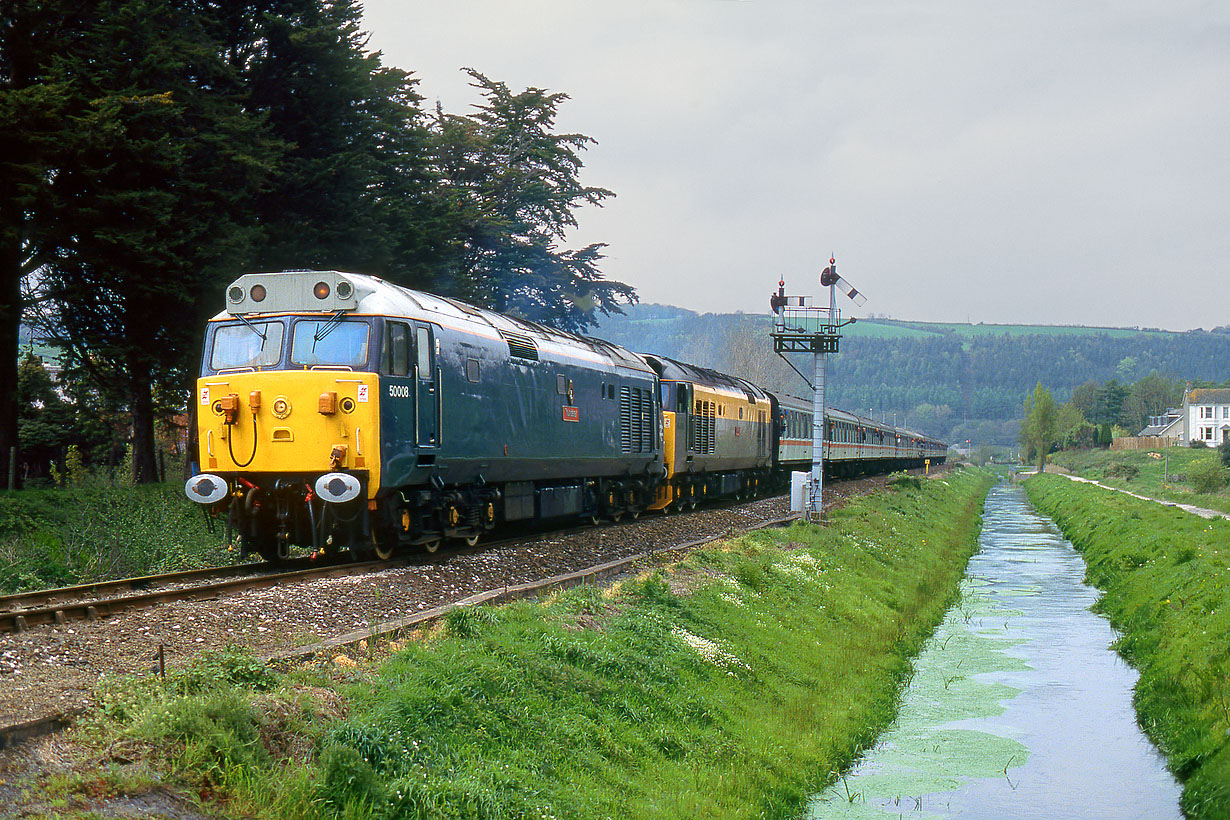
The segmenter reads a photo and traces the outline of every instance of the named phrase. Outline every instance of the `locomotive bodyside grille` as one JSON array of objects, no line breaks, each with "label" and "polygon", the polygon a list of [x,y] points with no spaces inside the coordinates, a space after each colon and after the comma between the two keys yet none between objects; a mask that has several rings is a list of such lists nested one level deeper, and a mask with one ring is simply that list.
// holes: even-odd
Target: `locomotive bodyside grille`
[{"label": "locomotive bodyside grille", "polygon": [[510,355],[515,357],[537,361],[539,357],[536,345],[532,338],[524,335],[501,330],[500,334],[508,344]]},{"label": "locomotive bodyside grille", "polygon": [[620,439],[621,449],[623,453],[642,452],[651,452],[654,448],[653,424],[654,420],[652,391],[647,389],[623,386],[620,390],[619,401]]}]

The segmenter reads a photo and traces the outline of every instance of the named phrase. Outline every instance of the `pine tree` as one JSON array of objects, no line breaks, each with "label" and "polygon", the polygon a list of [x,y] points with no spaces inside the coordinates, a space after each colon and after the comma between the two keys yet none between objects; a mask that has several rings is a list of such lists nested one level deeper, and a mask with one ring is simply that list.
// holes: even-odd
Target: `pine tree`
[{"label": "pine tree", "polygon": [[273,183],[258,201],[262,240],[246,263],[252,269],[331,268],[376,274],[411,286],[428,287],[439,273],[438,249],[456,229],[442,220],[446,212],[436,197],[425,145],[428,136],[414,80],[407,72],[382,66],[379,53],[366,51],[359,4],[355,1],[285,0],[274,3],[258,22],[236,28],[258,31],[263,48],[240,63],[249,95],[248,110],[265,118],[272,133],[288,147],[278,161]]},{"label": "pine tree", "polygon": [[43,286],[55,306],[54,323],[59,340],[91,371],[95,385],[123,396],[132,418],[133,480],[139,482],[156,480],[153,386],[183,382],[195,352],[203,293],[214,290],[221,271],[231,271],[254,233],[247,203],[265,179],[275,144],[266,138],[263,124],[241,107],[241,86],[210,38],[203,11],[152,0],[110,0],[94,5],[99,19],[83,36],[79,47],[56,67],[56,80],[69,89],[79,114],[74,123],[84,142],[56,176],[54,186],[57,221],[72,228],[44,269]]},{"label": "pine tree", "polygon": [[73,152],[77,139],[75,125],[70,120],[70,96],[65,86],[48,80],[54,62],[71,52],[94,18],[93,4],[53,0],[8,0],[0,17],[0,386],[0,488],[7,484],[9,451],[18,446],[18,400],[12,388],[18,382],[19,328],[23,315],[22,283],[56,252],[55,220],[50,213],[51,186],[57,170]]},{"label": "pine tree", "polygon": [[445,115],[438,106],[435,127],[435,154],[445,192],[464,226],[464,237],[452,266],[449,291],[496,310],[578,332],[596,323],[595,313],[621,312],[619,302],[634,302],[634,291],[625,284],[604,280],[598,268],[604,245],[597,243],[573,251],[560,247],[568,231],[577,226],[576,210],[585,204],[598,205],[615,194],[606,189],[581,185],[578,177],[582,164],[579,153],[595,141],[586,135],[554,133],[557,111],[568,95],[531,88],[519,93],[473,69],[465,69],[485,99],[473,116]]}]

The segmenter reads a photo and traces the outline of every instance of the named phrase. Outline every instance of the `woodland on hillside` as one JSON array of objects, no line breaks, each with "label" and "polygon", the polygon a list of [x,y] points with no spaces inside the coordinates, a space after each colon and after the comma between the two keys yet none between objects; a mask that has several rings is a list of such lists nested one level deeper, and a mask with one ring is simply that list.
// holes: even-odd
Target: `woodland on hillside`
[{"label": "woodland on hillside", "polygon": [[[944,325],[878,319],[861,321],[845,329],[840,353],[829,360],[828,405],[897,422],[952,443],[965,441],[1012,446],[1018,443],[1023,402],[1039,382],[1049,386],[1057,402],[1075,401],[1091,425],[1111,424],[1136,433],[1153,416],[1181,402],[1183,384],[1214,385],[1230,377],[1230,333],[1198,331],[1180,333],[1090,328],[1008,327]],[[748,377],[767,387],[810,397],[808,384],[772,351],[770,316],[746,314],[699,314],[679,308],[657,305],[635,305],[624,315],[604,318],[594,334],[641,351],[675,357]],[[792,361],[810,379],[811,357],[802,355]]]}]

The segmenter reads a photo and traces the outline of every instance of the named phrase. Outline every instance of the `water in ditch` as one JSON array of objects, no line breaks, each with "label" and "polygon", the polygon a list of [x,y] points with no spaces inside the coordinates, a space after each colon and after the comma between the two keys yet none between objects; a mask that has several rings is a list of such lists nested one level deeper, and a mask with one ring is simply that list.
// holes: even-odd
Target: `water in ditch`
[{"label": "water in ditch", "polygon": [[980,552],[970,561],[960,601],[916,661],[916,674],[903,696],[898,720],[851,773],[810,803],[808,820],[897,817],[1008,820],[1071,818],[1116,820],[1180,818],[1178,785],[1164,767],[1164,761],[1136,725],[1130,698],[1137,675],[1108,647],[1116,636],[1105,619],[1088,611],[1098,593],[1083,583],[1084,562],[1050,520],[1034,512],[1020,487],[1002,485],[992,489],[985,506]]}]

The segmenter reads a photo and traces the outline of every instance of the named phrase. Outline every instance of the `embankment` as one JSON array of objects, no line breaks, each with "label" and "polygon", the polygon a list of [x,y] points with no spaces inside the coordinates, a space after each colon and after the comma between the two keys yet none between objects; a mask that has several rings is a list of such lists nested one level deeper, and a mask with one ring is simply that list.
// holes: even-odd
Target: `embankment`
[{"label": "embankment", "polygon": [[114,773],[96,783],[83,773],[81,788],[110,791],[168,779],[205,796],[210,807],[232,816],[464,818],[791,818],[892,721],[898,692],[911,673],[910,661],[950,606],[978,536],[982,503],[992,478],[979,471],[955,471],[933,480],[902,479],[882,493],[853,500],[824,527],[801,526],[737,537],[605,589],[580,587],[542,601],[456,610],[438,628],[397,643],[379,661],[335,661],[282,675],[257,669],[237,656],[203,659],[187,673],[124,682],[107,689],[101,714],[79,733],[80,742],[138,757],[144,780]]}]

